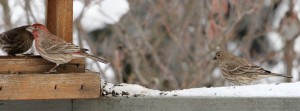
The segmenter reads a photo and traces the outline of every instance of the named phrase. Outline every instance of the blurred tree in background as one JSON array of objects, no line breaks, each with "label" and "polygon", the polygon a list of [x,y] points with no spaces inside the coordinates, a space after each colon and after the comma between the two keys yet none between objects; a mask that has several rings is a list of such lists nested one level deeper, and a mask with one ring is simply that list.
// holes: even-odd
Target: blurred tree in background
[{"label": "blurred tree in background", "polygon": [[[112,26],[113,33],[108,39],[115,41],[106,41],[112,43],[110,48],[115,51],[110,53],[112,65],[117,75],[119,82],[139,83],[155,89],[176,89],[180,88],[220,86],[224,85],[224,78],[221,76],[214,76],[212,72],[216,70],[216,64],[211,60],[217,50],[227,50],[260,64],[271,61],[283,61],[286,66],[286,72],[283,73],[291,74],[293,61],[296,57],[293,49],[295,37],[296,39],[300,32],[299,28],[300,24],[294,6],[294,1],[262,0],[245,0],[243,1],[235,0],[166,0],[162,1],[158,0],[149,0],[145,1],[135,0],[129,0],[130,11],[122,18],[120,22]],[[279,34],[284,43],[284,48],[277,50],[272,48],[275,43],[270,43],[266,35],[271,32],[275,32]],[[284,4],[288,5],[287,9],[283,16],[277,15],[282,13]],[[278,27],[276,27],[276,20],[280,21]],[[294,31],[290,31],[292,27]]]},{"label": "blurred tree in background", "polygon": [[[291,75],[294,68],[297,72],[296,76],[294,75],[293,81],[299,80],[298,71],[299,64],[298,63],[299,57],[295,50],[295,41],[298,37],[300,33],[299,26],[299,2],[291,0],[287,1],[273,0],[129,0],[130,11],[123,16],[120,21],[114,24],[107,25],[103,28],[91,31],[84,29],[81,23],[85,8],[78,17],[74,21],[74,35],[77,35],[81,41],[86,41],[94,54],[104,56],[111,62],[111,66],[115,75],[114,82],[119,83],[124,82],[145,85],[146,87],[163,90],[178,89],[196,87],[207,87],[229,85],[221,75],[212,59],[216,51],[221,50],[226,50],[252,61],[258,65],[263,65],[267,69],[281,63],[284,65],[284,70],[280,73],[285,73]],[[10,10],[5,7],[7,5],[6,0],[0,0],[2,6],[4,15],[9,15]],[[79,0],[87,7],[102,2],[91,2],[94,0]],[[5,22],[0,25],[9,27],[12,27],[8,17],[4,16],[2,18]],[[105,11],[98,10],[109,18]],[[105,73],[102,73],[105,80],[106,78]],[[34,19],[29,24],[38,20]],[[27,16],[31,17],[30,12]],[[289,82],[292,80],[283,80]],[[105,72],[106,68],[101,71]]]}]

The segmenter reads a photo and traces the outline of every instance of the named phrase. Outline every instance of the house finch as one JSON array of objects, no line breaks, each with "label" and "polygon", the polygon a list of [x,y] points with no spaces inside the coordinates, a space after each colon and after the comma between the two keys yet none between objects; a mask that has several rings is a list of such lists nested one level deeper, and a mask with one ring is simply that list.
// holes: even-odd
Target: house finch
[{"label": "house finch", "polygon": [[31,48],[34,38],[32,34],[25,29],[28,27],[30,27],[30,25],[25,25],[27,26],[23,26],[12,29],[2,33],[1,35],[0,33],[0,48],[9,55],[13,55],[23,53],[27,51],[27,50]]},{"label": "house finch", "polygon": [[28,32],[29,30],[34,36],[35,42],[35,46],[37,51],[43,58],[52,62],[56,63],[56,66],[54,67],[48,72],[47,73],[55,72],[55,68],[59,66],[61,64],[67,63],[68,62],[75,58],[81,57],[88,58],[104,63],[108,63],[108,61],[103,58],[94,56],[86,53],[87,49],[84,49],[78,46],[67,42],[55,35],[51,34],[45,26],[41,24],[34,24],[27,28]]},{"label": "house finch", "polygon": [[249,84],[253,81],[268,77],[275,76],[285,77],[287,78],[291,78],[293,77],[274,73],[273,73],[258,66],[253,64],[242,58],[236,56],[228,52],[224,51],[220,51],[218,52],[217,52],[214,58],[217,62],[218,63],[222,73],[226,78],[227,79],[236,84]]}]

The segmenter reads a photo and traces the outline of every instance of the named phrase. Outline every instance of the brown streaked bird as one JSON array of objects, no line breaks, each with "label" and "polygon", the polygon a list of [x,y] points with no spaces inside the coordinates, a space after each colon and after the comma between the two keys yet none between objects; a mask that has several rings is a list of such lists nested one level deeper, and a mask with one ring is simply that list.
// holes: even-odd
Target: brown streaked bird
[{"label": "brown streaked bird", "polygon": [[110,63],[107,60],[101,57],[95,56],[87,53],[88,50],[80,47],[71,43],[68,43],[64,40],[57,36],[50,33],[48,29],[44,25],[40,24],[34,24],[29,27],[25,29],[27,30],[33,34],[35,41],[35,47],[38,53],[45,59],[52,62],[56,63],[56,66],[46,73],[56,72],[56,68],[61,64],[63,64],[67,63],[73,59],[80,57],[82,57],[92,59],[106,64]]},{"label": "brown streaked bird", "polygon": [[0,48],[9,55],[13,55],[14,56],[16,54],[20,54],[25,52],[31,48],[34,38],[32,34],[26,30],[26,28],[32,26],[30,25],[24,25],[26,26],[22,26],[15,28],[9,30],[0,34]]},{"label": "brown streaked bird", "polygon": [[218,51],[213,59],[217,62],[219,66],[224,77],[230,81],[236,84],[242,85],[249,84],[254,81],[257,80],[273,76],[277,76],[282,77],[291,78],[293,77],[285,75],[273,73],[258,66],[253,64],[242,58],[236,56],[228,52],[224,51]]}]

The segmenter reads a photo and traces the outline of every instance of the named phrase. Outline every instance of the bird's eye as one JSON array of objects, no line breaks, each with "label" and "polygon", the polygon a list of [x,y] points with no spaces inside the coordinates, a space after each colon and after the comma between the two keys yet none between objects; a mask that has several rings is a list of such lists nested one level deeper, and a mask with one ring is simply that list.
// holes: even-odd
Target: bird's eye
[{"label": "bird's eye", "polygon": [[37,26],[34,26],[35,29],[37,29]]},{"label": "bird's eye", "polygon": [[221,55],[218,54],[217,56],[219,57]]}]

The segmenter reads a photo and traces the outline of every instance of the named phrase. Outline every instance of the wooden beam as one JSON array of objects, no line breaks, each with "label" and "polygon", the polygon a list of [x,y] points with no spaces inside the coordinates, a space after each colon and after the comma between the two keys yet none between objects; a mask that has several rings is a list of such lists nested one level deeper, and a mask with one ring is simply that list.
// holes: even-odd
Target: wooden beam
[{"label": "wooden beam", "polygon": [[[0,74],[10,74],[21,73],[21,74],[43,73],[48,71],[55,66],[55,63],[53,63],[44,59],[40,56],[0,56],[0,61],[1,65],[0,70]],[[58,67],[57,69],[57,73],[81,73],[85,72],[85,59],[83,58],[77,58],[79,59],[75,59],[66,64],[64,64]]]},{"label": "wooden beam", "polygon": [[93,73],[85,73],[63,74],[20,74],[22,75],[16,74],[0,74],[0,100],[22,100],[43,99],[71,99],[92,98],[96,98],[100,97],[100,75],[97,73]]},{"label": "wooden beam", "polygon": [[68,42],[72,43],[72,33],[73,27],[72,29],[73,21],[73,0],[47,0],[47,6],[46,23],[47,27],[51,33],[52,33],[62,38]]}]

